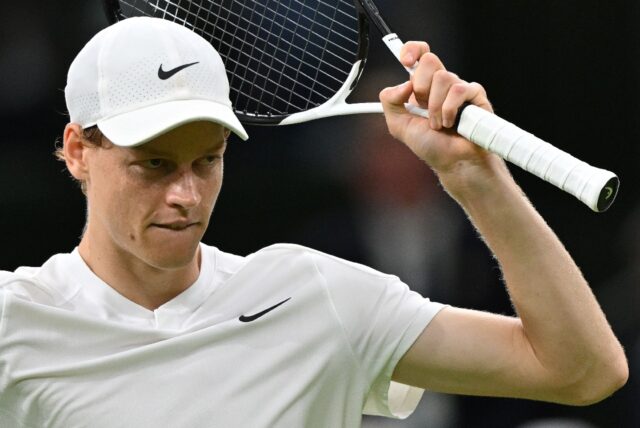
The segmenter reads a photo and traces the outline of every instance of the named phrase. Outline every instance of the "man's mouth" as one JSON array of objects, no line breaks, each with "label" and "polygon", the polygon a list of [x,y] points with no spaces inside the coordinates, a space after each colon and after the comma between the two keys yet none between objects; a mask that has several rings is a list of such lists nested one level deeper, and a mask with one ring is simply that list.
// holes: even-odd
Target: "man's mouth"
[{"label": "man's mouth", "polygon": [[151,226],[175,231],[181,231],[193,226],[200,224],[197,222],[188,222],[178,221],[180,222],[162,223],[157,223],[151,224]]}]

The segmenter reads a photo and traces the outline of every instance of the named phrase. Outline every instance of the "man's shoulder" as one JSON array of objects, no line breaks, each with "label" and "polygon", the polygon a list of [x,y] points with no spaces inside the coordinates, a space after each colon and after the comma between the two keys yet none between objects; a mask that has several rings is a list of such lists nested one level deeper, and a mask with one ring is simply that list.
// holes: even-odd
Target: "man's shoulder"
[{"label": "man's shoulder", "polygon": [[10,294],[20,298],[40,303],[51,304],[55,304],[65,299],[65,295],[73,293],[73,283],[68,280],[74,275],[71,268],[72,264],[72,254],[62,253],[50,257],[42,266],[21,266],[12,272],[8,271],[0,271],[0,292]]},{"label": "man's shoulder", "polygon": [[307,264],[312,263],[322,275],[329,273],[341,273],[344,275],[356,275],[362,277],[369,277],[377,279],[384,279],[395,278],[395,276],[386,274],[370,267],[356,262],[347,260],[318,250],[297,244],[285,243],[278,243],[266,247],[248,256],[247,259],[267,259],[282,262],[293,267],[297,263]]},{"label": "man's shoulder", "polygon": [[[256,284],[260,284],[259,289],[263,291],[269,288],[267,284],[274,284],[275,288],[281,291],[284,283],[299,290],[313,284],[319,285],[331,295],[352,297],[368,290],[383,288],[389,284],[401,282],[396,276],[385,274],[364,265],[350,261],[301,245],[285,243],[278,243],[263,248],[246,256],[238,256],[224,252],[214,247],[203,246],[203,256],[209,258],[215,267],[216,282],[234,284],[234,290],[245,290],[245,287],[237,287],[238,283],[250,286],[254,293]],[[342,290],[337,295],[333,290]]]},{"label": "man's shoulder", "polygon": [[7,283],[9,283],[15,276],[15,272],[6,271],[0,270],[0,290]]},{"label": "man's shoulder", "polygon": [[212,261],[216,265],[216,270],[220,270],[232,273],[238,270],[247,264],[268,260],[275,261],[284,261],[291,263],[295,257],[304,257],[311,254],[320,253],[310,248],[295,244],[280,243],[267,246],[245,256],[238,255],[221,250],[216,247],[202,243],[201,247],[203,251],[203,256]]}]

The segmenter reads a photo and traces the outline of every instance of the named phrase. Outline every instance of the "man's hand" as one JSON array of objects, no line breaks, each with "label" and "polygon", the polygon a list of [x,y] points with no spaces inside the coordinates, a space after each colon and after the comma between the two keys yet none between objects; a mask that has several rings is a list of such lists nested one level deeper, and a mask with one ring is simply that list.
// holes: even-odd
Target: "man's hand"
[{"label": "man's hand", "polygon": [[[410,81],[395,87],[387,88],[380,93],[380,99],[383,105],[388,127],[392,135],[406,144],[415,154],[429,165],[440,175],[449,173],[468,163],[476,165],[486,163],[489,158],[494,156],[457,134],[453,128],[458,110],[466,101],[492,112],[492,109],[484,89],[480,84],[467,82],[447,70],[437,56],[430,52],[428,44],[421,42],[407,42],[400,53],[403,65],[410,67],[417,63],[417,68]],[[411,114],[403,107],[406,102],[429,109],[429,120]]]}]

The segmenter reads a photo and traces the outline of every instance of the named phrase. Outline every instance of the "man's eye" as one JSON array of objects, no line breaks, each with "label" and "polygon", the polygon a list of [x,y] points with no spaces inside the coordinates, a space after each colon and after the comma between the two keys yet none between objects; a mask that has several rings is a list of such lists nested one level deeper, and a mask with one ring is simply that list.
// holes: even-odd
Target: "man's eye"
[{"label": "man's eye", "polygon": [[208,155],[204,157],[203,157],[200,162],[204,165],[213,165],[221,159],[221,156],[213,155]]},{"label": "man's eye", "polygon": [[152,169],[157,169],[163,166],[164,166],[165,162],[161,159],[150,159],[143,161],[142,164],[145,168]]}]

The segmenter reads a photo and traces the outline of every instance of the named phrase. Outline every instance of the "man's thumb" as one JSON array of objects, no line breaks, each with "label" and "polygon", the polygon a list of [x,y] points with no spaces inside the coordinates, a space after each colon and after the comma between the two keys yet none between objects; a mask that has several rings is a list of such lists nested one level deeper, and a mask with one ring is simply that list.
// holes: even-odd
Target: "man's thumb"
[{"label": "man's thumb", "polygon": [[405,112],[404,104],[409,100],[413,90],[411,82],[407,81],[397,86],[386,88],[379,93],[379,98],[385,109],[394,109],[392,110],[400,109]]}]

